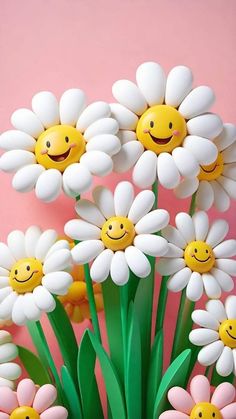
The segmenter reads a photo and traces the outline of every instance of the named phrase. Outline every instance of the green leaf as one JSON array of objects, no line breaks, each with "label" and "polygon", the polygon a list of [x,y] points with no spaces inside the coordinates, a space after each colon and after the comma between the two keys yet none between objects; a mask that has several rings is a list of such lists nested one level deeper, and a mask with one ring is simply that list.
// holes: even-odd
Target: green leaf
[{"label": "green leaf", "polygon": [[216,370],[216,368],[214,368],[211,379],[211,385],[216,386],[224,382],[228,382],[232,384],[234,383],[234,379],[235,377],[233,373],[226,377],[223,377],[218,374]]},{"label": "green leaf", "polygon": [[88,334],[99,361],[101,368],[106,388],[106,391],[110,407],[111,412],[114,419],[126,419],[126,413],[124,401],[124,397],[122,391],[122,389],[117,372],[113,364],[102,346],[97,339],[95,335],[93,335],[91,331],[88,330]]},{"label": "green leaf", "polygon": [[42,362],[40,360],[34,353],[27,349],[21,346],[18,346],[19,356],[20,359],[29,376],[34,382],[36,384],[40,386],[41,386],[48,383],[52,383],[52,380],[49,373]]},{"label": "green leaf", "polygon": [[174,386],[185,387],[186,379],[188,375],[189,368],[191,357],[191,350],[188,349],[184,351],[174,360],[165,373],[162,379],[157,393],[155,402],[154,409],[153,419],[158,419],[161,413],[165,410],[168,404],[167,397],[168,390]]},{"label": "green leaf", "polygon": [[64,392],[65,395],[68,403],[69,417],[71,419],[82,419],[83,417],[82,413],[80,400],[72,378],[66,366],[62,366],[61,370],[62,384]]},{"label": "green leaf", "polygon": [[78,379],[81,397],[82,404],[83,414],[85,418],[90,418],[103,419],[103,413],[96,379],[95,372],[94,373],[96,358],[96,354],[92,345],[87,329],[84,334],[81,341],[79,348],[77,367]]},{"label": "green leaf", "polygon": [[148,379],[147,390],[147,417],[150,418],[153,416],[154,407],[156,395],[161,381],[162,376],[163,364],[163,330],[161,329],[157,334],[154,341],[152,349],[150,362]]}]

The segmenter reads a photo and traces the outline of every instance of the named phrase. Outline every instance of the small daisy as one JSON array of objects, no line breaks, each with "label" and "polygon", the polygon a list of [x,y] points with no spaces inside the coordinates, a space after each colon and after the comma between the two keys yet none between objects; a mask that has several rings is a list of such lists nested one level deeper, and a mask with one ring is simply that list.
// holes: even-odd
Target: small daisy
[{"label": "small daisy", "polygon": [[200,419],[198,418],[207,419],[234,419],[236,416],[235,389],[232,384],[225,382],[216,387],[212,395],[211,394],[211,388],[208,379],[202,375],[198,375],[193,378],[190,384],[190,395],[187,391],[180,387],[174,387],[169,390],[168,395],[168,399],[170,403],[175,410],[170,410],[165,412],[160,415],[159,419]]},{"label": "small daisy", "polygon": [[0,330],[0,387],[4,386],[13,389],[15,385],[15,380],[18,379],[21,374],[21,369],[19,365],[12,361],[18,357],[18,349],[16,345],[12,341],[12,337],[10,333],[4,330]]},{"label": "small daisy", "polygon": [[184,66],[178,66],[173,68],[166,79],[164,72],[160,65],[154,62],[146,62],[138,67],[136,74],[137,85],[129,80],[120,80],[114,83],[112,90],[115,98],[119,103],[111,103],[112,116],[117,119],[120,129],[119,135],[122,145],[121,151],[113,158],[115,171],[123,172],[135,165],[133,172],[133,179],[136,185],[142,188],[149,187],[158,178],[160,184],[169,189],[175,188],[180,182],[181,178],[192,178],[197,176],[201,165],[211,164],[217,158],[217,149],[211,140],[217,136],[222,131],[222,122],[218,116],[208,112],[214,101],[214,93],[208,86],[200,86],[192,90],[192,73],[190,69]]},{"label": "small daisy", "polygon": [[61,295],[66,294],[69,287],[72,282],[72,276],[66,271],[71,263],[71,255],[69,244],[66,240],[59,240],[56,231],[52,230],[47,230],[43,232],[36,226],[31,226],[24,235],[23,231],[15,230],[8,235],[7,244],[0,243],[0,318],[5,319],[11,319],[16,324],[21,325],[25,324],[28,320],[38,320],[43,312],[49,312],[54,310],[55,306],[55,302],[52,294]]},{"label": "small daisy", "polygon": [[195,310],[192,315],[192,319],[197,325],[201,327],[190,332],[189,338],[192,343],[198,346],[203,346],[199,353],[198,358],[199,363],[205,366],[210,366],[216,362],[216,369],[219,375],[224,376],[229,376],[233,371],[236,376],[236,296],[231,295],[225,300],[225,305],[219,300],[210,300],[206,305],[206,310]]},{"label": "small daisy", "polygon": [[209,227],[209,221],[208,216],[204,211],[199,211],[192,217],[186,213],[179,213],[176,217],[176,228],[168,225],[162,232],[162,236],[166,238],[169,242],[169,250],[157,264],[157,270],[163,275],[170,275],[168,283],[168,289],[174,292],[178,292],[187,287],[186,294],[189,300],[196,301],[200,299],[204,290],[209,298],[219,298],[222,291],[228,292],[232,290],[235,285],[230,275],[236,275],[236,261],[229,258],[236,255],[236,240],[223,240],[228,232],[229,228],[228,223],[222,219],[215,220]]},{"label": "small daisy", "polygon": [[54,386],[50,384],[46,384],[39,388],[35,385],[33,381],[29,379],[23,379],[18,385],[16,393],[8,388],[4,387],[0,388],[0,419],[66,419],[68,416],[67,410],[61,406],[52,406],[56,400],[57,396],[57,392]]},{"label": "small daisy", "polygon": [[161,237],[154,234],[164,227],[168,224],[169,216],[168,212],[162,209],[150,211],[153,207],[155,199],[154,193],[148,190],[142,191],[134,198],[134,192],[132,184],[128,182],[120,182],[115,189],[114,196],[110,190],[100,186],[94,189],[93,194],[94,203],[84,199],[78,202],[76,206],[77,213],[82,219],[72,220],[65,225],[65,232],[71,239],[82,241],[72,249],[72,257],[77,264],[84,264],[94,260],[91,269],[91,277],[96,282],[103,282],[110,274],[113,281],[118,285],[123,285],[129,280],[129,269],[140,278],[147,277],[151,271],[151,267],[148,259],[145,254],[153,256],[160,256],[166,253],[167,249],[167,241]]},{"label": "small daisy", "polygon": [[50,92],[41,92],[35,95],[32,100],[32,110],[23,108],[17,110],[12,114],[11,121],[15,129],[4,132],[0,137],[0,147],[8,151],[0,158],[0,168],[5,171],[15,173],[12,184],[17,191],[28,192],[35,188],[36,196],[43,201],[48,202],[55,200],[62,190],[68,195],[74,197],[88,190],[92,183],[92,175],[99,176],[104,176],[112,171],[113,165],[111,156],[120,150],[120,142],[116,134],[118,130],[118,123],[110,117],[111,111],[109,105],[104,102],[94,102],[86,107],[86,100],[84,92],[79,89],[71,89],[64,92],[59,103],[54,95]]},{"label": "small daisy", "polygon": [[185,198],[197,191],[196,198],[197,208],[208,211],[213,205],[220,211],[226,211],[230,206],[230,199],[236,199],[236,127],[231,124],[224,124],[222,132],[214,141],[218,149],[218,156],[214,163],[206,166],[201,166],[200,172],[197,178],[185,179],[180,184],[175,190],[176,196],[179,198]]}]

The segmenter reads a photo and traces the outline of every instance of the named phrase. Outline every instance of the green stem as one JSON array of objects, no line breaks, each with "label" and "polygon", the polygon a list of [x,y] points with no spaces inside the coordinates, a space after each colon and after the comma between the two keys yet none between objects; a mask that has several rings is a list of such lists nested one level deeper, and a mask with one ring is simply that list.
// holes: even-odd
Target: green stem
[{"label": "green stem", "polygon": [[196,191],[192,196],[190,204],[189,213],[190,216],[193,216],[194,213],[196,208]]},{"label": "green stem", "polygon": [[155,334],[156,335],[163,327],[165,315],[167,301],[168,293],[167,283],[169,278],[169,276],[163,276],[161,280],[161,284],[159,294],[156,319]]},{"label": "green stem", "polygon": [[126,371],[127,359],[127,325],[128,305],[128,290],[127,285],[124,285],[119,287],[120,293],[120,300],[121,320],[122,335],[123,347],[124,367],[124,371]]},{"label": "green stem", "polygon": [[85,279],[89,304],[92,322],[95,334],[101,344],[101,336],[98,318],[96,306],[93,289],[92,280],[91,280],[89,264],[85,264],[84,267]]}]

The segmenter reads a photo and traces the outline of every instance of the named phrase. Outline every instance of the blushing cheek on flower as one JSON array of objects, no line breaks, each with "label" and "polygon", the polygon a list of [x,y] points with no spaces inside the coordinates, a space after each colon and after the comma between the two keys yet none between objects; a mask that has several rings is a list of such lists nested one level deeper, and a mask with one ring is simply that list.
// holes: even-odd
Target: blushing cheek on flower
[{"label": "blushing cheek on flower", "polygon": [[36,410],[30,407],[26,406],[23,406],[16,409],[11,413],[10,418],[11,419],[39,419],[40,417]]},{"label": "blushing cheek on flower", "polygon": [[201,403],[196,404],[192,411],[191,410],[190,419],[201,419],[199,418],[206,419],[222,419],[222,416],[218,408],[212,404],[210,403],[201,402]]},{"label": "blushing cheek on flower", "polygon": [[205,166],[201,166],[199,176],[198,174],[198,178],[201,182],[201,180],[212,181],[218,179],[221,175],[223,171],[224,167],[224,161],[221,153],[219,153],[217,158],[215,162],[209,165]]},{"label": "blushing cheek on flower", "polygon": [[221,323],[219,331],[220,338],[225,345],[233,349],[234,348],[236,348],[236,319],[228,319]]},{"label": "blushing cheek on flower", "polygon": [[206,243],[202,241],[194,241],[190,243],[189,243],[186,248],[184,253],[184,257],[186,264],[192,271],[201,273],[205,273],[210,271],[214,265],[215,261],[215,258],[211,246]]},{"label": "blushing cheek on flower", "polygon": [[106,248],[110,249],[114,251],[123,250],[132,244],[135,236],[135,231],[133,223],[127,218],[118,216],[116,217],[112,217],[105,222],[102,228],[101,234],[101,238]]},{"label": "blushing cheek on flower", "polygon": [[9,279],[9,283],[13,290],[19,294],[23,294],[27,292],[32,292],[37,286],[41,284],[42,279],[43,275],[43,269],[42,264],[39,260],[32,258],[25,258],[17,261],[13,266],[10,273]]}]

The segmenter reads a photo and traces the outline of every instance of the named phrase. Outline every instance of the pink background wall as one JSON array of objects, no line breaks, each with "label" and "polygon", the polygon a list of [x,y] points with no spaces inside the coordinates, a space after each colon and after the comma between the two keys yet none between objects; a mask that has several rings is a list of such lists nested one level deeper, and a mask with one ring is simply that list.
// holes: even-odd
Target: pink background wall
[{"label": "pink background wall", "polygon": [[[81,0],[0,0],[0,52],[1,56],[0,75],[0,131],[10,128],[10,115],[16,108],[29,106],[33,94],[41,90],[51,90],[59,96],[66,88],[79,87],[85,90],[90,100],[111,100],[111,85],[118,78],[134,78],[136,67],[145,60],[153,60],[162,64],[166,71],[178,64],[184,64],[191,67],[195,76],[195,84],[208,84],[214,89],[217,99],[213,110],[219,113],[224,121],[236,123],[235,106],[236,64],[235,52],[236,34],[235,18],[236,14],[236,4],[235,0]],[[54,227],[62,234],[65,222],[74,216],[72,199],[62,197],[55,203],[48,205],[38,202],[33,193],[22,195],[12,190],[10,175],[0,173],[0,240],[4,240],[10,231],[17,228],[24,229],[32,224],[40,224],[43,228]],[[161,191],[160,206],[171,210],[172,216],[180,210],[188,208],[188,201],[176,202],[171,192]],[[170,342],[175,312],[173,305],[177,308],[178,296],[172,294],[169,302],[172,306],[172,310],[168,310],[168,322],[172,322],[172,327],[168,326],[166,330],[167,342]],[[224,216],[231,224],[230,237],[236,237],[235,202]],[[13,327],[16,342],[30,344],[25,330]],[[113,186],[117,179],[110,177],[104,181]],[[76,329],[79,335],[84,325]]]}]

